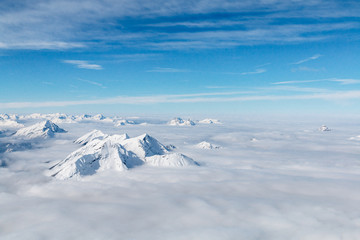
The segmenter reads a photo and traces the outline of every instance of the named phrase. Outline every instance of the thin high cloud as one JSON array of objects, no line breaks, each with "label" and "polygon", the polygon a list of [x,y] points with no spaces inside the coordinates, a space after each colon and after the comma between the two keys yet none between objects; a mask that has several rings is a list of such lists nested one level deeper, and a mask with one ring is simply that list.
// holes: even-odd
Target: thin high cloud
[{"label": "thin high cloud", "polygon": [[[213,48],[270,43],[271,44],[316,41],[342,37],[345,31],[353,29],[359,29],[359,23],[352,19],[360,16],[360,6],[356,1],[350,2],[345,5],[340,1],[335,0],[330,3],[326,0],[312,1],[288,1],[284,0],[262,1],[203,0],[192,2],[177,0],[166,1],[162,0],[150,2],[145,0],[134,1],[130,0],[119,1],[113,0],[102,1],[92,0],[84,1],[55,0],[51,1],[41,0],[24,1],[15,5],[9,0],[3,0],[0,12],[0,31],[2,38],[0,44],[0,48],[7,49],[58,49],[83,48],[95,46],[124,45],[131,47],[170,49],[178,48]],[[284,19],[304,19],[305,24],[284,20]],[[346,37],[352,38],[357,36],[350,33]],[[314,19],[323,19],[315,22]]]},{"label": "thin high cloud", "polygon": [[317,54],[316,54],[312,56],[298,61],[294,63],[291,63],[297,65],[310,61],[315,60],[321,57],[323,55]]},{"label": "thin high cloud", "polygon": [[348,100],[360,99],[360,91],[334,91],[334,92],[291,95],[249,95],[242,92],[204,93],[192,94],[159,95],[149,96],[136,96],[138,97],[121,96],[110,98],[91,100],[69,101],[59,101],[37,102],[18,102],[0,103],[0,109],[30,108],[53,107],[58,107],[82,105],[95,105],[118,104],[146,104],[169,103],[209,103],[234,102],[257,101],[268,101],[291,100],[325,100],[329,101]]},{"label": "thin high cloud", "polygon": [[264,73],[268,70],[264,69],[256,69],[255,71],[249,72],[244,72],[240,74],[242,75],[248,75],[259,74]]},{"label": "thin high cloud", "polygon": [[189,72],[189,70],[183,69],[171,68],[157,67],[150,70],[145,71],[147,72],[151,72],[166,73],[176,73],[185,72]]},{"label": "thin high cloud", "polygon": [[93,85],[103,88],[106,88],[104,85],[98,82],[88,80],[79,78],[78,80],[82,82],[83,82]]},{"label": "thin high cloud", "polygon": [[356,79],[336,78],[330,78],[326,79],[308,80],[288,81],[284,81],[271,83],[276,85],[291,84],[300,84],[305,83],[322,82],[335,82],[339,83],[343,85],[354,84],[360,84],[360,79]]},{"label": "thin high cloud", "polygon": [[318,72],[325,71],[325,68],[311,68],[303,66],[300,66],[296,68],[292,68],[291,71],[294,72],[300,71],[303,72]]},{"label": "thin high cloud", "polygon": [[71,64],[77,67],[77,68],[86,69],[97,70],[101,70],[104,68],[100,65],[96,64],[92,64],[87,61],[79,60],[65,60],[62,62],[66,63]]}]

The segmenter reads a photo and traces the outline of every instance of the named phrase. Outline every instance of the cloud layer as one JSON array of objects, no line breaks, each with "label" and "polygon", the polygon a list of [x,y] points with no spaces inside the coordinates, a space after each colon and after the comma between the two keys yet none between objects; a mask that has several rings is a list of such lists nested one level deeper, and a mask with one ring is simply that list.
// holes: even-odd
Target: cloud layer
[{"label": "cloud layer", "polygon": [[[360,211],[357,206],[360,198],[359,187],[358,141],[348,141],[359,124],[350,119],[344,122],[327,121],[333,132],[320,132],[316,130],[323,123],[313,119],[309,122],[304,122],[299,119],[289,121],[282,119],[271,120],[267,118],[260,120],[243,118],[241,122],[237,119],[224,119],[224,125],[188,127],[176,127],[157,124],[155,125],[122,127],[121,131],[126,132],[132,137],[145,130],[165,144],[173,144],[201,163],[201,167],[179,169],[140,167],[127,172],[106,172],[78,181],[61,181],[44,176],[44,171],[55,162],[60,161],[77,147],[72,141],[95,128],[110,134],[119,133],[119,128],[102,123],[65,124],[68,133],[57,139],[45,141],[42,148],[19,152],[6,153],[9,165],[5,168],[0,166],[0,239],[120,239],[156,239],[163,240],[207,239],[211,240],[226,239],[356,239],[360,233],[359,227]],[[225,147],[214,151],[194,148],[194,144],[204,140],[213,142]]]},{"label": "cloud layer", "polygon": [[[262,94],[254,95],[247,92],[223,92],[209,93],[187,94],[162,95],[142,96],[121,96],[110,98],[105,98],[93,100],[65,101],[28,102],[16,102],[0,103],[0,109],[25,108],[59,107],[83,105],[90,105],[123,104],[127,105],[136,104],[145,104],[143,105],[161,103],[211,103],[234,102],[265,101],[272,101],[295,100],[299,101],[304,100],[324,100],[328,101],[349,100],[355,100],[360,99],[360,91],[355,90],[353,91],[328,91],[324,93],[323,89],[311,89],[311,94],[276,95]],[[300,88],[292,89],[301,92],[305,92]],[[285,88],[284,90],[290,90]]]},{"label": "cloud layer", "polygon": [[164,1],[128,0],[117,1],[113,0],[82,0],[78,1],[62,0],[47,1],[43,0],[30,0],[15,4],[10,0],[6,0],[1,2],[0,11],[0,33],[3,37],[0,41],[0,49],[60,49],[98,47],[107,45],[159,49],[199,48],[212,48],[271,43],[288,43],[314,41],[342,37],[342,32],[347,31],[348,38],[356,37],[352,30],[360,28],[358,21],[352,20],[360,16],[360,4],[355,1],[327,1],[323,0],[305,1],[288,1],[284,0],[266,1],[233,1],[229,0],[219,1],[202,0],[194,2],[179,0]]},{"label": "cloud layer", "polygon": [[96,64],[92,64],[87,61],[79,60],[65,60],[62,62],[74,65],[78,68],[84,69],[101,70],[103,69],[101,65]]}]

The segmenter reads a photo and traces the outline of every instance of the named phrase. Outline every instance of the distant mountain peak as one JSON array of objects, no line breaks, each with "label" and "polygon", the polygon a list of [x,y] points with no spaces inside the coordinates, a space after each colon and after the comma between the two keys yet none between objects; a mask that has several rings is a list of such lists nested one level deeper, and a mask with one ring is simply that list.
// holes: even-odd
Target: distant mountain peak
[{"label": "distant mountain peak", "polygon": [[183,118],[177,117],[173,119],[169,122],[168,121],[168,125],[175,126],[192,126],[196,125],[195,122],[190,119],[186,120],[181,119]]},{"label": "distant mountain peak", "polygon": [[203,141],[194,146],[197,148],[204,149],[219,149],[220,147],[220,146],[210,143],[206,141]]},{"label": "distant mountain peak", "polygon": [[54,137],[56,132],[57,133],[63,133],[68,132],[49,120],[47,120],[39,123],[37,123],[28,127],[22,128],[17,131],[14,135],[15,136],[22,137],[30,139],[37,138],[45,138]]}]

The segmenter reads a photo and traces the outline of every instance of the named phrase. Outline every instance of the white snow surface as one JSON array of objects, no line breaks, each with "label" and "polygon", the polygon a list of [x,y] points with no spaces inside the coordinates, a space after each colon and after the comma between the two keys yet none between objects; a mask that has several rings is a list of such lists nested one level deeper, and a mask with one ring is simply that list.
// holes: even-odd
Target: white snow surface
[{"label": "white snow surface", "polygon": [[56,132],[57,133],[65,133],[66,131],[55,124],[49,120],[48,120],[23,128],[19,129],[14,135],[14,136],[28,139],[41,138],[45,138],[54,137]]},{"label": "white snow surface", "polygon": [[206,124],[221,124],[221,122],[219,120],[215,119],[205,118],[207,119],[200,120],[199,123]]},{"label": "white snow surface", "polygon": [[322,125],[319,129],[319,131],[331,131],[331,129],[329,129],[326,125]]},{"label": "white snow surface", "polygon": [[195,145],[196,148],[205,149],[219,149],[220,147],[220,146],[210,143],[206,141],[203,141]]},{"label": "white snow surface", "polygon": [[127,169],[126,162],[129,157],[130,157],[127,151],[115,140],[111,136],[107,136],[104,140],[99,139],[95,139],[88,143],[86,145],[72,153],[59,163],[50,168],[50,174],[48,175],[54,176],[59,179],[73,178],[78,178],[81,176],[92,175],[98,172],[104,171],[109,169],[117,171],[123,171]]},{"label": "white snow surface", "polygon": [[[186,240],[190,239],[225,240],[242,239],[251,240],[264,239],[275,240],[360,239],[360,210],[358,206],[360,199],[360,142],[349,139],[360,135],[359,117],[332,116],[303,119],[299,117],[285,117],[221,116],[223,124],[198,124],[193,127],[176,127],[167,125],[168,116],[141,119],[136,122],[153,122],[147,125],[126,125],[119,128],[114,126],[114,122],[98,121],[82,121],[78,123],[63,123],[59,126],[67,130],[67,134],[58,134],[56,138],[36,139],[37,147],[25,150],[0,153],[0,240],[24,239],[28,240],[49,239],[53,240],[72,239],[129,239]],[[44,174],[51,167],[65,159],[68,155],[82,147],[72,141],[95,129],[112,136],[126,132],[131,136],[138,136],[145,132],[162,143],[175,145],[176,149],[163,155],[179,152],[197,161],[200,167],[153,167],[150,160],[161,161],[157,154],[145,157],[144,164],[125,169],[123,156],[130,156],[130,152],[111,141],[106,143],[101,156],[114,156],[113,161],[105,163],[99,159],[99,165],[106,169],[85,177],[62,180]],[[223,147],[215,151],[204,151],[193,146],[204,140],[218,144]],[[0,138],[3,143],[23,144],[23,140],[5,133]],[[18,122],[27,126],[45,119],[41,118],[24,118],[18,114]],[[324,122],[333,129],[328,135],[317,130]]]},{"label": "white snow surface", "polygon": [[138,165],[147,164],[152,166],[175,167],[198,165],[194,160],[184,155],[177,153],[169,153],[165,146],[155,139],[147,134],[144,134],[130,139],[127,134],[118,135],[118,134],[109,136],[104,134],[98,130],[94,130],[78,139],[74,142],[85,145],[68,156],[62,161],[51,167],[48,175],[54,176],[59,179],[75,178],[79,178],[83,176],[91,175],[109,169],[119,171],[123,171]]},{"label": "white snow surface", "polygon": [[191,166],[198,165],[194,160],[182,154],[178,153],[168,153],[170,154],[159,155],[155,155],[148,157],[146,157],[146,163],[153,166],[168,167],[176,167]]},{"label": "white snow surface", "polygon": [[116,120],[115,122],[115,126],[120,127],[118,126],[130,125],[134,125],[135,123],[134,121],[125,119],[119,119],[121,120]]},{"label": "white snow surface", "polygon": [[183,118],[177,117],[173,119],[168,123],[168,125],[175,126],[192,126],[196,125],[195,122],[190,119],[186,120],[181,119]]},{"label": "white snow surface", "polygon": [[94,130],[86,134],[74,141],[74,143],[80,144],[84,145],[91,141],[95,139],[99,139],[101,140],[108,136],[101,131],[96,129],[94,129]]},{"label": "white snow surface", "polygon": [[8,129],[19,128],[24,127],[24,125],[17,122],[17,121],[9,119],[5,119],[0,117],[0,127],[3,129]]}]

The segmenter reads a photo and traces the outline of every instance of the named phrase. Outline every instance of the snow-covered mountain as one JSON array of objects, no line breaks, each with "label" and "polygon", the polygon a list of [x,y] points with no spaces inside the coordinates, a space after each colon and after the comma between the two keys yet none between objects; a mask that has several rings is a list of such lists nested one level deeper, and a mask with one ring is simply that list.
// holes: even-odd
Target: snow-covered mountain
[{"label": "snow-covered mountain", "polygon": [[[177,167],[194,165],[198,165],[195,161],[190,158],[179,153],[169,153],[165,146],[155,139],[147,134],[144,134],[133,138],[129,138],[126,133],[122,135],[115,135],[109,136],[105,135],[102,139],[96,138],[88,142],[84,146],[70,154],[62,161],[50,168],[50,175],[60,179],[77,178],[82,176],[91,175],[109,169],[117,171],[124,171],[128,169],[139,165],[146,164],[154,166],[173,167]],[[90,136],[95,134],[100,135],[99,132],[92,132],[83,136],[85,140],[86,136]]]},{"label": "snow-covered mountain", "polygon": [[195,145],[196,148],[205,149],[219,149],[220,147],[220,146],[210,143],[206,141],[203,141]]},{"label": "snow-covered mountain", "polygon": [[86,134],[74,141],[74,143],[80,144],[84,145],[91,141],[95,139],[101,139],[101,140],[108,136],[99,130],[95,129],[94,130]]},{"label": "snow-covered mountain", "polygon": [[200,120],[199,123],[206,124],[220,124],[222,123],[218,120],[216,119],[212,119],[208,118],[206,119]]},{"label": "snow-covered mountain", "polygon": [[149,165],[153,166],[172,167],[178,167],[187,166],[200,165],[192,159],[182,154],[178,153],[168,153],[170,154],[158,155],[154,155],[146,158],[146,163]]},{"label": "snow-covered mountain", "polygon": [[322,125],[319,129],[319,131],[331,131],[331,129],[329,129],[326,125]]},{"label": "snow-covered mountain", "polygon": [[22,128],[17,131],[14,135],[14,136],[28,139],[41,138],[45,138],[54,137],[56,133],[65,133],[66,131],[55,124],[49,120],[48,120],[41,122],[28,127]]},{"label": "snow-covered mountain", "polygon": [[168,121],[168,125],[175,126],[194,126],[195,124],[195,122],[190,119],[186,120],[181,119],[183,118],[177,117],[173,119],[169,122]]},{"label": "snow-covered mountain", "polygon": [[147,157],[155,155],[161,155],[165,154],[169,152],[166,147],[157,140],[147,134],[144,134],[137,137],[126,139],[123,141],[121,141],[121,144],[129,151],[133,153],[142,159],[146,159],[144,158]]},{"label": "snow-covered mountain", "polygon": [[77,122],[75,117],[71,115],[61,114],[55,114],[52,116],[50,116],[46,119],[50,119],[52,122],[57,124],[62,123],[75,123]]},{"label": "snow-covered mountain", "polygon": [[19,128],[24,127],[24,125],[19,123],[16,121],[9,118],[6,118],[6,119],[2,117],[0,117],[0,128],[5,129]]},{"label": "snow-covered mountain", "polygon": [[16,114],[0,114],[0,119],[11,120],[17,121],[19,118]]},{"label": "snow-covered mountain", "polygon": [[103,116],[102,114],[98,114],[94,116],[86,114],[82,114],[84,115],[76,116],[75,117],[76,121],[79,122],[109,122],[113,122],[113,119],[112,119],[108,117]]},{"label": "snow-covered mountain", "polygon": [[118,126],[131,125],[137,124],[135,122],[131,120],[121,119],[120,120],[116,120],[115,122],[115,126],[120,127]]},{"label": "snow-covered mountain", "polygon": [[101,140],[99,139],[95,139],[87,144],[81,148],[75,151],[69,155],[62,161],[50,168],[50,174],[55,177],[59,179],[63,179],[82,176],[95,174],[96,172],[105,170],[110,169],[118,171],[122,171],[127,170],[126,163],[130,157],[129,153],[127,152],[125,148],[115,141],[109,136],[105,139]]}]

